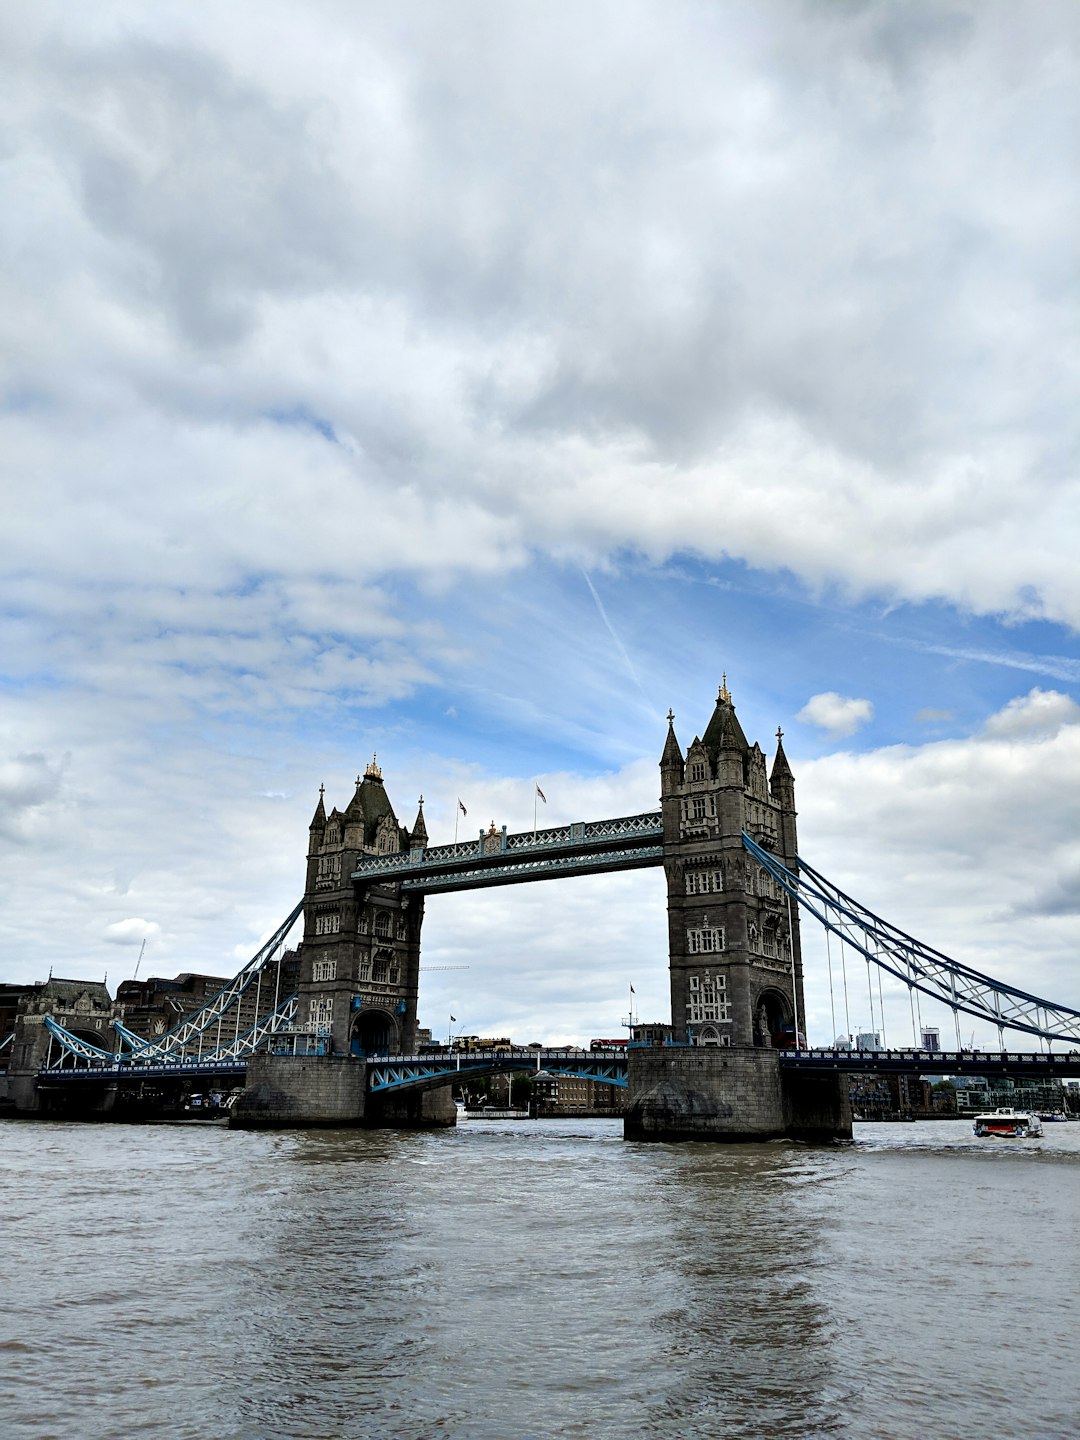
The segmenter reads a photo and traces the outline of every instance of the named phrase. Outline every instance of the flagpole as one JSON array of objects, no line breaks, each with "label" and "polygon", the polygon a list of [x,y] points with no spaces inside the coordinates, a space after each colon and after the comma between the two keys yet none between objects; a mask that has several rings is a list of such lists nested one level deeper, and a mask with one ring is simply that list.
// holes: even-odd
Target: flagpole
[{"label": "flagpole", "polygon": [[534,780],[534,828],[533,832],[535,841],[537,833],[537,786]]}]

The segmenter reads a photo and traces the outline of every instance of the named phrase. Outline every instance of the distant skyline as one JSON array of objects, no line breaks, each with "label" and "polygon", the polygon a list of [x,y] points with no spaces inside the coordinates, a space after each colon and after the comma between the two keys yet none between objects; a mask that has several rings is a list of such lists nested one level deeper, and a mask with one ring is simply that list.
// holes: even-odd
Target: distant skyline
[{"label": "distant skyline", "polygon": [[[1080,11],[1070,3],[599,3],[588,7],[309,3],[43,4],[1,11],[0,449],[5,541],[0,576],[0,979],[129,978],[145,939],[141,975],[232,974],[298,899],[317,790],[341,807],[375,751],[399,820],[411,825],[421,793],[433,844],[488,824],[531,829],[536,783],[550,824],[654,808],[668,707],[683,748],[706,726],[724,672],[745,731],[771,755],[778,725],[795,775],[801,848],[816,867],[896,925],[976,968],[1080,1010],[1080,644],[1075,137],[1080,116]],[[422,964],[469,966],[423,977],[421,1024],[556,1042],[618,1033],[632,982],[642,1019],[668,1018],[663,876],[644,872],[431,898]],[[810,1038],[834,1038],[822,956],[806,933]],[[911,1038],[906,994],[885,992],[889,1039]]]}]

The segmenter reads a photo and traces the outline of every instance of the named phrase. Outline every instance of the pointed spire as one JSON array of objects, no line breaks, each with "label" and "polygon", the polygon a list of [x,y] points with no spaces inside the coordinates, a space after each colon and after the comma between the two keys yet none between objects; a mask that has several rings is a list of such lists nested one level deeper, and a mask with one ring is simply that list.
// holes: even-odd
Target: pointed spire
[{"label": "pointed spire", "polygon": [[319,790],[319,800],[312,820],[308,829],[320,828],[325,826],[326,822],[326,815],[324,805],[324,800],[325,786],[321,784]]},{"label": "pointed spire", "polygon": [[794,778],[782,744],[783,734],[782,729],[778,727],[776,734],[777,742],[777,747],[770,776],[770,792],[777,798],[789,798],[793,790]]},{"label": "pointed spire", "polygon": [[423,795],[419,799],[418,815],[413,827],[410,838],[410,843],[412,847],[426,846],[428,839],[428,833],[423,813]]},{"label": "pointed spire", "polygon": [[724,672],[713,715],[707,727],[703,738],[705,746],[714,757],[719,749],[733,749],[745,755],[750,748],[736,715],[733,700],[727,685],[726,671]]},{"label": "pointed spire", "polygon": [[673,773],[681,777],[683,770],[683,756],[674,731],[674,716],[673,711],[669,709],[667,718],[668,722],[668,729],[665,743],[660,763],[662,773]]}]

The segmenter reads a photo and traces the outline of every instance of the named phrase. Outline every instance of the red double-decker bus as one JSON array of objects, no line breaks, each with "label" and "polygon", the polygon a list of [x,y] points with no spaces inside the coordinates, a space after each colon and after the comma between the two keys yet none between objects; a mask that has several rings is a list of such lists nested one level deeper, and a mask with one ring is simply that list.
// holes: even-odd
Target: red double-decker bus
[{"label": "red double-decker bus", "polygon": [[609,1039],[598,1038],[590,1040],[590,1050],[595,1051],[609,1049],[627,1049],[628,1041],[626,1037]]}]

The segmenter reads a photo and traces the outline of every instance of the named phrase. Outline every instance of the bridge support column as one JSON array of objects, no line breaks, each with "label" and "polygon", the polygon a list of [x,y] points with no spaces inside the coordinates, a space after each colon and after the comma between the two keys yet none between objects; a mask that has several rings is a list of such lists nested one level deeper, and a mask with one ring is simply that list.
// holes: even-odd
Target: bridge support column
[{"label": "bridge support column", "polygon": [[419,1093],[370,1096],[366,1091],[366,1065],[364,1059],[345,1055],[315,1056],[286,1056],[259,1054],[248,1060],[247,1085],[230,1117],[230,1128],[312,1128],[316,1127],[417,1128],[452,1126],[457,1122],[450,1084]]},{"label": "bridge support column", "polygon": [[753,1047],[710,1048],[687,1046],[634,1047],[628,1054],[629,1098],[624,1118],[624,1138],[642,1140],[682,1140],[753,1141],[782,1137],[786,1132],[777,1052]]},{"label": "bridge support column", "polygon": [[367,1127],[390,1128],[439,1128],[456,1126],[457,1109],[452,1096],[452,1087],[448,1084],[434,1089],[416,1093],[367,1096],[367,1112],[364,1122]]},{"label": "bridge support column", "polygon": [[364,1122],[366,1075],[364,1061],[348,1056],[287,1056],[256,1054],[248,1062],[246,1087],[230,1116],[230,1128],[350,1127]]},{"label": "bridge support column", "polygon": [[785,1069],[780,1077],[784,1106],[785,1129],[789,1137],[811,1143],[825,1143],[852,1138],[852,1115],[846,1075]]},{"label": "bridge support column", "polygon": [[780,1071],[777,1050],[757,1047],[727,1047],[661,1046],[633,1048],[628,1055],[630,1097],[624,1117],[624,1135],[626,1139],[667,1141],[695,1139],[736,1143],[788,1138],[823,1142],[851,1137],[851,1115],[841,1077]]}]

